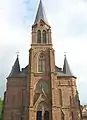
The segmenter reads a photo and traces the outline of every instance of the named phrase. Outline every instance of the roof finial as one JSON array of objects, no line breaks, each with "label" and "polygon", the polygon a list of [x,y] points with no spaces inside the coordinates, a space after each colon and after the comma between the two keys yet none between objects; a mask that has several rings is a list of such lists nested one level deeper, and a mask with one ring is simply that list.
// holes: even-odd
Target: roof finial
[{"label": "roof finial", "polygon": [[64,56],[66,57],[67,52],[64,52]]},{"label": "roof finial", "polygon": [[19,51],[17,51],[16,53],[17,55],[17,59],[19,56]]}]

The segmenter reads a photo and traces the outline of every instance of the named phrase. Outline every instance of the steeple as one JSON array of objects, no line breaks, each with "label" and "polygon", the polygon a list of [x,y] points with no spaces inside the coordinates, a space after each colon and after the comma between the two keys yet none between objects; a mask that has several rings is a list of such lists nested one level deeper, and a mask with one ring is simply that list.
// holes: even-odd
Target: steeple
[{"label": "steeple", "polygon": [[72,71],[71,73],[70,67],[67,60],[66,55],[65,56],[64,61],[63,72],[68,76],[73,76]]},{"label": "steeple", "polygon": [[36,24],[38,21],[43,20],[47,25],[48,23],[44,9],[43,5],[41,0],[40,1],[38,9],[35,20],[34,24]]},{"label": "steeple", "polygon": [[12,68],[11,72],[8,77],[13,77],[17,76],[20,72],[20,67],[18,55],[17,56],[16,60]]}]

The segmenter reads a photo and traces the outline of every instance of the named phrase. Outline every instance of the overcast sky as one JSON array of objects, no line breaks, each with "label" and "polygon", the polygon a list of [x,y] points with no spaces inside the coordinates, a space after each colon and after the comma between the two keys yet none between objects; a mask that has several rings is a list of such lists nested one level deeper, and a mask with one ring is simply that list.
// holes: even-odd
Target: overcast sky
[{"label": "overcast sky", "polygon": [[[66,52],[67,58],[72,71],[75,76],[77,76],[77,85],[79,93],[81,103],[83,104],[87,104],[87,95],[86,97],[87,91],[87,52],[86,54],[87,48],[87,1],[85,0],[43,0],[43,2],[47,18],[52,29],[52,35],[53,47],[55,50],[55,57],[56,65],[60,67],[64,66],[63,65],[64,56],[64,52]],[[36,12],[38,6],[39,0],[0,0],[0,96],[3,96],[3,93],[5,89],[6,82],[6,78],[9,74],[16,58],[16,52],[19,51],[19,56],[21,68],[26,66],[28,63],[28,52],[30,47],[31,41],[31,27],[33,23],[35,18]]]}]

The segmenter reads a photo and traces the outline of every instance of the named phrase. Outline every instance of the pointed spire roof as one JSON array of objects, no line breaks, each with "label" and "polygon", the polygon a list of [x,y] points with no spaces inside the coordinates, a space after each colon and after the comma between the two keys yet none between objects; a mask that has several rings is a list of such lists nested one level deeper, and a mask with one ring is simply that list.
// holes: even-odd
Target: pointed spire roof
[{"label": "pointed spire roof", "polygon": [[16,60],[13,66],[10,74],[9,73],[9,77],[13,77],[17,76],[20,72],[20,67],[18,55],[17,56]]},{"label": "pointed spire roof", "polygon": [[42,2],[42,0],[40,0],[40,1],[38,9],[35,20],[34,24],[36,24],[39,20],[43,20],[47,25],[48,23],[44,9]]},{"label": "pointed spire roof", "polygon": [[70,67],[67,60],[66,56],[65,54],[64,63],[63,70],[64,74],[66,74],[68,76],[75,76],[72,74],[72,70],[71,72]]}]

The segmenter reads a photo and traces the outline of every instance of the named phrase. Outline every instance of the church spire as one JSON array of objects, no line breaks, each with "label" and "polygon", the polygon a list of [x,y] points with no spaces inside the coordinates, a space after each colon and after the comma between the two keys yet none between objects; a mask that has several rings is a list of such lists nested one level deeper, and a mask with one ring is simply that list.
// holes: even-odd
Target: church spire
[{"label": "church spire", "polygon": [[63,69],[63,72],[68,76],[73,76],[72,71],[71,73],[70,67],[67,60],[66,55],[65,56]]},{"label": "church spire", "polygon": [[43,20],[47,25],[48,23],[44,9],[42,2],[42,0],[40,0],[40,1],[38,9],[35,20],[34,24],[36,24],[39,20]]},{"label": "church spire", "polygon": [[16,60],[13,66],[10,74],[9,77],[14,77],[20,73],[20,67],[18,55],[17,56]]}]

